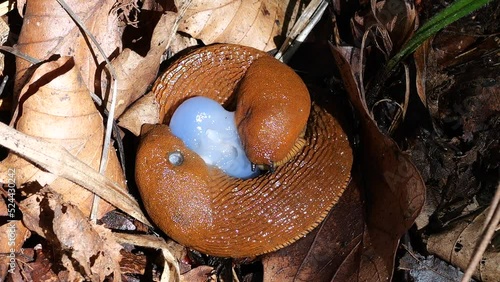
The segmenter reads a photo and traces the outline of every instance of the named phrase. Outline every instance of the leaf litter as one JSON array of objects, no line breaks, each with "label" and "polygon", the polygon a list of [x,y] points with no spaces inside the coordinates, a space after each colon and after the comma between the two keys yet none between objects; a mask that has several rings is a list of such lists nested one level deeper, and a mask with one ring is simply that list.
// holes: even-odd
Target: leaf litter
[{"label": "leaf litter", "polygon": [[[244,44],[268,51],[279,48],[296,17],[306,7],[279,1],[260,1],[238,5],[239,1],[196,1],[159,5],[147,0],[139,7],[135,1],[96,1],[84,3],[68,1],[68,5],[81,19],[104,51],[101,55],[56,1],[31,1],[27,4],[15,51],[44,62],[36,65],[17,58],[13,105],[19,105],[17,118],[10,120],[23,135],[6,128],[1,130],[10,141],[1,143],[12,151],[1,164],[1,182],[7,184],[6,170],[16,166],[19,194],[15,197],[24,221],[17,221],[16,253],[26,252],[26,256],[19,258],[13,279],[58,277],[63,280],[119,280],[137,276],[170,281],[203,279],[215,273],[211,269],[219,269],[220,263],[202,255],[195,259],[173,243],[149,235],[148,222],[134,196],[124,191],[125,186],[133,187],[133,180],[122,171],[114,150],[110,150],[109,166],[116,173],[103,176],[97,173],[104,131],[102,108],[92,103],[89,93],[95,94],[110,105],[109,92],[112,83],[102,58],[109,58],[117,72],[118,91],[116,115],[120,115],[145,93],[157,74],[166,50],[182,50],[196,43],[195,39],[207,44],[219,42]],[[491,187],[495,177],[480,179],[471,167],[480,161],[486,171],[494,171],[495,156],[486,156],[499,142],[488,142],[488,130],[498,125],[490,116],[498,112],[498,103],[491,103],[498,88],[494,82],[478,84],[471,79],[481,103],[464,96],[467,108],[450,112],[446,94],[450,89],[458,91],[465,86],[436,77],[461,76],[449,71],[450,67],[463,73],[466,57],[452,54],[475,53],[485,56],[494,44],[487,35],[484,40],[465,38],[467,44],[442,56],[433,45],[424,47],[415,53],[416,81],[408,79],[414,74],[410,64],[403,83],[386,78],[388,82],[376,80],[377,69],[411,37],[420,20],[422,7],[396,1],[380,1],[347,9],[344,2],[336,0],[302,48],[313,45],[331,53],[333,57],[322,76],[312,77],[303,72],[305,82],[340,92],[345,91],[344,99],[326,98],[344,106],[343,115],[356,155],[352,181],[344,195],[319,227],[295,244],[262,258],[263,278],[270,281],[373,281],[392,280],[398,262],[395,258],[401,239],[413,225],[422,208],[420,231],[426,236],[449,224],[455,226],[454,244],[447,246],[438,235],[429,237],[428,251],[464,268],[470,257],[455,252],[453,257],[446,256],[459,242],[469,254],[479,236],[476,229],[484,213],[465,226],[454,215],[464,206],[459,200],[475,196],[485,203],[477,187]],[[442,135],[453,136],[454,125],[459,124],[461,135],[448,141],[439,165],[432,156],[435,144],[443,144],[442,140],[426,137],[431,143],[403,135],[419,100],[432,118],[433,129]],[[112,205],[102,204],[98,219],[113,206],[140,220],[127,223],[139,227],[136,234],[125,236],[118,227],[106,224],[107,228],[88,221],[89,205],[87,196],[76,196],[76,190],[89,195],[91,190]],[[121,117],[119,123],[137,135],[140,125],[155,119],[156,105],[146,100],[132,107],[136,113]],[[259,277],[258,258],[255,263],[236,262],[228,277]],[[472,147],[469,158],[462,158],[460,163],[445,153],[477,138],[482,141],[482,147]],[[153,30],[149,36],[134,35],[133,44],[120,37],[133,27],[139,29],[144,25]],[[160,258],[153,269],[146,274],[148,260],[126,261],[121,258],[131,256]],[[465,177],[473,180],[458,194],[450,187]],[[483,265],[479,275],[487,281],[499,273]],[[498,250],[486,252],[489,265],[496,265]],[[148,52],[135,52],[131,46],[150,45]],[[445,180],[433,172],[434,167],[451,175]],[[417,100],[412,98],[409,83],[416,83]],[[435,204],[424,203],[426,189]],[[295,66],[297,70],[314,68],[303,63]],[[310,56],[299,51],[291,60]],[[385,94],[372,90],[384,83]],[[0,268],[0,277],[6,277],[9,268]],[[435,79],[438,84],[425,84],[425,78]],[[183,272],[193,268],[189,273],[180,277],[179,261]],[[130,148],[126,147],[126,157],[133,156]],[[8,204],[9,196],[5,189],[2,193]],[[444,251],[434,250],[430,246],[441,246]],[[448,209],[459,201],[452,213]],[[485,25],[488,32],[496,28]],[[96,125],[85,125],[93,119]],[[438,65],[431,58],[440,58]],[[165,7],[177,7],[166,12]],[[49,272],[35,271],[50,268]],[[375,103],[380,110],[373,111]],[[143,116],[151,117],[137,122]],[[1,209],[4,218],[9,215]]]}]

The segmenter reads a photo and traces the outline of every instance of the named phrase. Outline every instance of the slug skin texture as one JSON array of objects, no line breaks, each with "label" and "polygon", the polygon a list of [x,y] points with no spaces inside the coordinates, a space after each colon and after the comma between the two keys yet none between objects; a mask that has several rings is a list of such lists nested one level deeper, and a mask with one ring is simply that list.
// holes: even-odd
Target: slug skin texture
[{"label": "slug skin texture", "polygon": [[[242,258],[255,256],[276,250],[290,244],[308,233],[320,223],[342,194],[348,183],[352,164],[352,151],[347,137],[339,123],[328,111],[310,100],[306,87],[293,70],[275,60],[262,51],[238,45],[220,44],[201,48],[175,61],[158,79],[153,89],[160,106],[161,119],[165,124],[150,126],[148,131],[141,135],[141,142],[138,148],[136,164],[136,181],[145,207],[153,222],[171,238],[186,246],[214,256]],[[176,107],[190,97],[203,96],[214,100],[223,105],[236,104],[236,123],[248,155],[265,164],[286,157],[291,145],[296,154],[272,172],[264,173],[255,178],[244,180],[228,176],[218,169],[206,165],[200,157],[185,146],[181,140],[173,135],[167,125]],[[176,150],[185,157],[181,165],[173,165],[168,162],[168,155]],[[294,145],[302,134],[304,142],[300,149],[294,149]]]},{"label": "slug skin texture", "polygon": [[310,113],[311,101],[307,88],[301,79],[291,68],[271,57],[266,56],[256,60],[248,69],[241,82],[237,96],[237,103],[235,118],[239,134],[248,157],[252,163],[270,165],[285,159],[296,143],[307,122]]}]

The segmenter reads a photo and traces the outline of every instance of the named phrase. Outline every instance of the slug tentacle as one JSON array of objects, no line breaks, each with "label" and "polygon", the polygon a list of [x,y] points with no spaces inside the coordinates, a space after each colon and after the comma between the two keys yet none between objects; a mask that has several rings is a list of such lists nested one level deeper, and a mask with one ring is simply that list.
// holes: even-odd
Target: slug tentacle
[{"label": "slug tentacle", "polygon": [[[172,238],[182,244],[208,254],[223,257],[250,257],[273,251],[289,244],[308,233],[320,223],[342,194],[349,180],[352,163],[352,153],[347,137],[336,119],[323,108],[311,102],[307,89],[301,80],[291,69],[258,50],[236,45],[222,44],[204,47],[174,62],[157,81],[154,87],[163,122],[168,123],[176,107],[188,98],[195,96],[205,96],[227,106],[231,104],[236,105],[235,121],[247,153],[252,164],[269,166],[274,169],[274,173],[266,173],[250,179],[239,179],[226,175],[220,170],[206,165],[201,157],[186,147],[182,141],[173,135],[167,125],[157,125],[142,135],[137,154],[136,169],[136,181],[146,209],[154,223]],[[183,162],[169,159],[173,152],[182,152]]]}]

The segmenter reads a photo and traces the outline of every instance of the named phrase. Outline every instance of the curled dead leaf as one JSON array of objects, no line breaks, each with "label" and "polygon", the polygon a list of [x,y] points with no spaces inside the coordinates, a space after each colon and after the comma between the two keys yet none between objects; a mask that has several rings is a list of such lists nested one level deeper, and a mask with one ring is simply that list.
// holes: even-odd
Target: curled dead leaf
[{"label": "curled dead leaf", "polygon": [[[275,38],[286,33],[283,29],[285,25],[285,14],[290,5],[294,5],[294,1],[264,0],[255,1],[229,0],[206,1],[204,0],[193,0],[187,9],[179,25],[179,31],[187,33],[193,37],[202,40],[205,44],[218,43],[232,43],[249,46],[261,50],[268,51],[276,48]],[[181,7],[181,1],[176,1],[177,7]]]},{"label": "curled dead leaf", "polygon": [[[438,256],[450,263],[463,269],[466,269],[475,250],[477,243],[481,237],[488,208],[479,214],[469,216],[466,220],[462,220],[452,225],[449,230],[436,234],[430,236],[427,242],[427,248],[430,253]],[[474,277],[482,281],[500,281],[500,251],[493,247],[487,249],[474,273]]]},{"label": "curled dead leaf", "polygon": [[361,257],[359,278],[363,280],[373,276],[378,281],[391,280],[394,264],[394,257],[400,238],[413,224],[423,205],[425,197],[425,185],[417,169],[413,164],[408,156],[402,153],[394,141],[380,131],[369,113],[361,91],[359,78],[362,70],[358,69],[359,50],[354,48],[332,47],[332,51],[350,99],[360,118],[360,157],[366,200],[366,229],[363,235],[363,253]]},{"label": "curled dead leaf", "polygon": [[[111,63],[116,72],[118,85],[117,98],[117,102],[115,112],[115,116],[120,116],[128,106],[145,93],[147,88],[156,78],[158,71],[161,57],[167,46],[168,42],[167,38],[170,34],[175,18],[175,14],[171,12],[167,12],[162,16],[157,24],[153,33],[153,37],[150,44],[151,48],[145,57],[142,56],[130,49],[124,49]],[[107,108],[109,110],[111,102],[109,98]]]},{"label": "curled dead leaf", "polygon": [[[15,127],[20,131],[32,136],[43,138],[57,144],[63,145],[68,151],[79,159],[95,169],[98,169],[101,155],[103,140],[103,128],[102,117],[95,107],[87,89],[72,59],[68,57],[63,57],[56,61],[43,64],[37,69],[28,83],[22,90],[20,98],[20,116]],[[77,205],[85,213],[89,215],[93,194],[76,184],[39,169],[38,167],[16,154],[10,153],[6,159],[2,161],[3,167],[16,168],[16,182],[18,187],[26,183],[36,181],[42,186],[50,184],[52,188],[62,195],[64,199]],[[115,152],[111,149],[106,171],[106,176],[121,186],[125,187],[123,174]],[[112,208],[109,204],[103,203],[99,209],[99,217]]]},{"label": "curled dead leaf", "polygon": [[[90,223],[77,207],[67,203],[63,203],[61,198],[52,192],[50,188],[45,188],[38,193],[29,197],[22,202],[23,211],[27,216],[23,219],[29,229],[33,230],[48,240],[54,246],[56,254],[62,264],[69,272],[70,280],[90,279],[92,281],[103,281],[112,274],[116,281],[120,281],[120,273],[119,262],[121,258],[120,252],[121,246],[116,242],[109,229]],[[75,269],[75,265],[80,266]]]},{"label": "curled dead leaf", "polygon": [[[81,31],[68,14],[57,1],[45,0],[38,1],[28,1],[26,5],[24,20],[17,44],[18,51],[40,60],[46,60],[51,56],[56,54],[73,57],[77,68],[81,73],[84,82],[92,92],[99,93],[100,85],[95,74],[103,60],[96,47],[88,43],[86,36],[82,36]],[[110,12],[116,1],[112,0],[95,0],[82,2],[73,0],[67,0],[66,2],[82,20],[99,43],[104,52],[109,55],[121,49],[122,43],[121,36],[123,28],[116,24],[118,20],[117,15]],[[16,93],[18,93],[30,76],[28,70],[30,63],[20,58],[16,58]]]},{"label": "curled dead leaf", "polygon": [[118,125],[131,131],[134,135],[139,136],[141,132],[141,128],[143,124],[156,124],[160,122],[159,115],[160,106],[159,105],[155,98],[155,94],[152,92],[150,92],[135,102],[120,118]]}]

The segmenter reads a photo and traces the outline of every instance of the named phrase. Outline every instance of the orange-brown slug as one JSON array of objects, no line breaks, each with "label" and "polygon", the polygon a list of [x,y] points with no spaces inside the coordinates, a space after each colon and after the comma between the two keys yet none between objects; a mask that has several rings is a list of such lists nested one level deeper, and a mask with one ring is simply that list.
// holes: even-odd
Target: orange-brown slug
[{"label": "orange-brown slug", "polygon": [[[303,236],[317,226],[342,194],[349,180],[352,161],[352,153],[347,137],[336,119],[326,110],[311,102],[307,89],[298,76],[290,69],[265,53],[249,47],[226,44],[220,44],[201,48],[175,61],[156,82],[153,90],[160,105],[160,115],[164,124],[149,126],[143,132],[136,159],[136,181],[147,212],[155,224],[173,239],[187,246],[211,255],[225,257],[243,257],[254,256],[272,251],[287,245]],[[279,164],[272,173],[264,173],[255,178],[245,180],[231,177],[216,168],[206,165],[203,159],[184,145],[183,141],[173,135],[167,125],[179,104],[192,96],[206,96],[226,106],[236,108],[235,119],[247,154],[254,163],[273,166]]]},{"label": "orange-brown slug", "polygon": [[301,134],[305,127],[310,112],[311,102],[307,87],[293,70],[284,64],[269,56],[263,56],[252,63],[240,83],[237,93],[237,102],[235,118],[239,134],[248,157],[254,164],[274,166],[282,164],[292,157],[304,144]]}]

